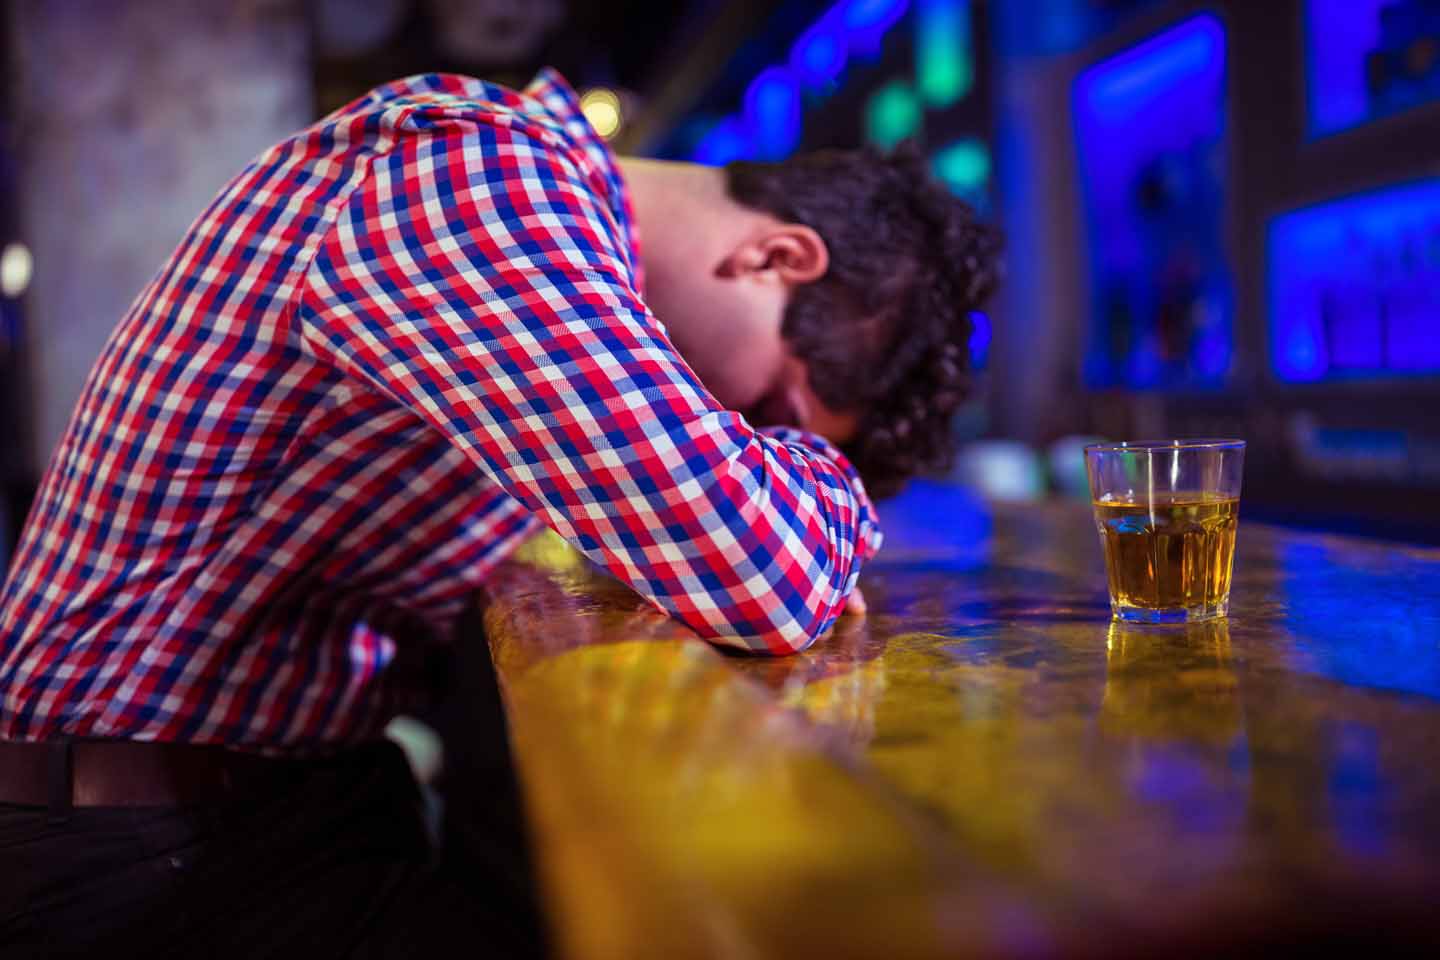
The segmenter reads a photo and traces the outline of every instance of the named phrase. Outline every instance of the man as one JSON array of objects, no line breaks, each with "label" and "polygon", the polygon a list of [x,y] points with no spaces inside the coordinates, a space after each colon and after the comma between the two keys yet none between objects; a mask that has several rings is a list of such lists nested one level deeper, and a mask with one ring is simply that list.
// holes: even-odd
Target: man
[{"label": "man", "polygon": [[377,740],[388,718],[423,699],[414,668],[507,551],[543,524],[708,640],[758,652],[787,653],[807,646],[839,616],[880,536],[869,498],[843,447],[876,489],[887,491],[947,453],[947,418],[964,394],[967,319],[993,286],[995,238],[927,177],[919,157],[832,152],[783,164],[711,168],[615,159],[584,122],[572,90],[547,70],[521,93],[460,76],[420,76],[383,87],[263,154],[224,189],[135,304],[100,357],[38,495],[0,599],[0,741],[0,859],[12,890],[0,894],[0,934],[81,945],[149,935],[212,937],[244,956],[303,942],[317,954],[414,949],[414,938],[464,928],[500,949],[523,949],[495,914],[427,871],[408,772]]}]

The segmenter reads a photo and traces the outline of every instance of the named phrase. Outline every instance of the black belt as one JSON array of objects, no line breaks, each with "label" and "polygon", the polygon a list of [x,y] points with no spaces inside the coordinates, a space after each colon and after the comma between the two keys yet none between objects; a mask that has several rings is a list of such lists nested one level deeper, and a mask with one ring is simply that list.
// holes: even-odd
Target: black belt
[{"label": "black belt", "polygon": [[78,740],[37,742],[0,741],[0,803],[47,806],[53,814],[62,816],[72,807],[113,806],[166,806],[211,801],[223,796],[241,782],[297,762],[290,758],[273,758],[239,752],[219,746],[115,740]]}]

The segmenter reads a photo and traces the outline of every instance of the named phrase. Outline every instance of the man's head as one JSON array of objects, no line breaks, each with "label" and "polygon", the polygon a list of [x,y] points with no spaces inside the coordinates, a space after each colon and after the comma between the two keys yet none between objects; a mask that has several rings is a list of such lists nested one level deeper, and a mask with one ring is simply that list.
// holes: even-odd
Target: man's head
[{"label": "man's head", "polygon": [[672,189],[642,191],[639,206],[649,279],[646,299],[667,327],[679,351],[719,401],[746,414],[755,425],[796,424],[836,441],[855,463],[873,494],[887,496],[914,474],[946,463],[952,451],[950,417],[969,392],[968,347],[972,313],[986,301],[997,281],[999,236],[930,175],[923,155],[907,146],[886,157],[872,150],[822,151],[775,163],[734,162],[723,169],[717,196],[704,196],[710,185],[667,164],[676,182],[692,184],[699,198]]}]

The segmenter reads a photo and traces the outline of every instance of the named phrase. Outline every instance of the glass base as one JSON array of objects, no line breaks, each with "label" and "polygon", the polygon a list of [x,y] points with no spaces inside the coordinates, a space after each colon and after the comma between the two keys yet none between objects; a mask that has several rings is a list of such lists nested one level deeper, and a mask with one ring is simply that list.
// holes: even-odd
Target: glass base
[{"label": "glass base", "polygon": [[1191,607],[1149,608],[1111,602],[1113,620],[1131,623],[1154,624],[1180,624],[1201,622],[1228,616],[1228,598],[1217,603],[1197,605]]}]

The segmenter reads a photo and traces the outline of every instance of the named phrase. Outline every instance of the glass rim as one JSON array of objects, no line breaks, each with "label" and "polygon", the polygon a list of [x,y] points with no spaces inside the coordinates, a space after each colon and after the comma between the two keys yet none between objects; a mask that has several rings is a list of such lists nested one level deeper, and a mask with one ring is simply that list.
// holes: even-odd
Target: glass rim
[{"label": "glass rim", "polygon": [[1087,455],[1093,453],[1151,452],[1170,450],[1243,450],[1247,441],[1239,439],[1197,438],[1150,441],[1128,441],[1108,442],[1086,445],[1083,450]]}]

